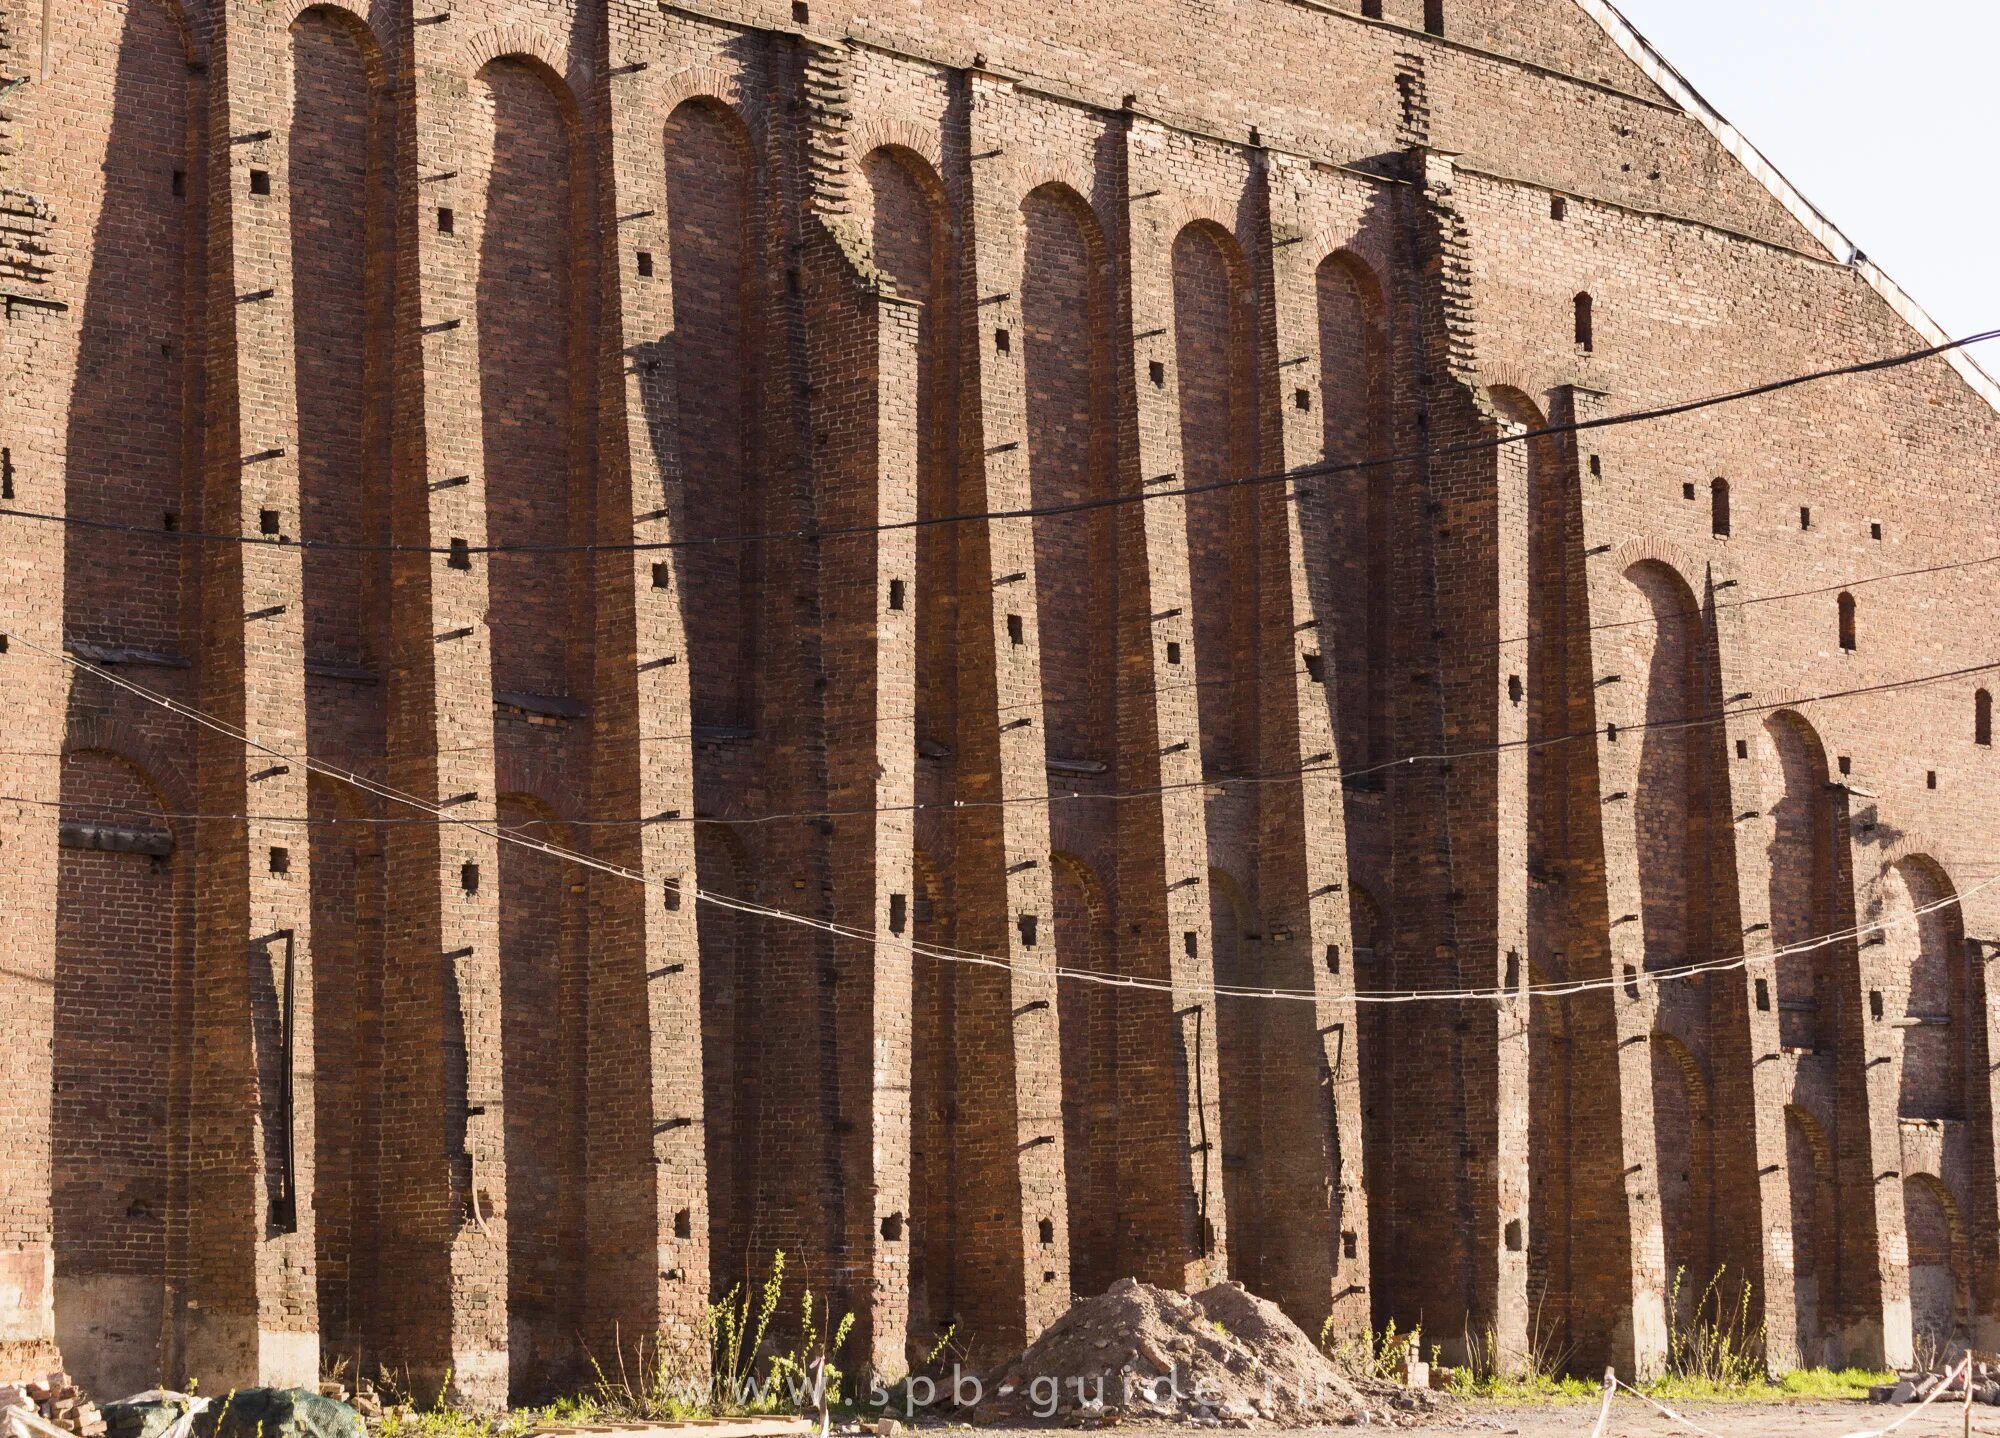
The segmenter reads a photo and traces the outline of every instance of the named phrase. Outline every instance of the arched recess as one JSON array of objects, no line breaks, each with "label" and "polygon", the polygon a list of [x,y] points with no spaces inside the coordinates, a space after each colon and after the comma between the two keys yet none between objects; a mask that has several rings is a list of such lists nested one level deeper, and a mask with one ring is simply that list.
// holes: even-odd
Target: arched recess
[{"label": "arched recess", "polygon": [[[754,916],[721,904],[702,905],[699,927],[705,1142],[708,1179],[712,1291],[718,1296],[756,1281],[750,1270],[757,1205],[763,1113],[764,1044],[757,1016],[766,978],[758,947],[760,923]],[[755,902],[754,859],[741,834],[727,822],[712,820],[695,824],[696,885],[702,893]]]},{"label": "arched recess", "polygon": [[[1229,1215],[1230,1239],[1228,1254],[1230,1275],[1261,1295],[1274,1292],[1265,1270],[1270,1239],[1266,1225],[1291,1221],[1296,1215],[1271,1212],[1272,1186],[1266,1167],[1266,1090],[1284,1079],[1271,1071],[1267,1043],[1271,1003],[1253,998],[1223,996],[1215,1002],[1224,1210]],[[1211,866],[1208,872],[1215,983],[1220,986],[1249,985],[1260,982],[1257,954],[1263,936],[1244,886],[1227,870]]]},{"label": "arched recess", "polygon": [[1694,1054],[1677,1036],[1656,1030],[1651,1042],[1656,1174],[1665,1247],[1668,1294],[1674,1305],[1671,1320],[1684,1327],[1692,1322],[1717,1272],[1713,1214],[1714,1189],[1712,1111],[1707,1080]]},{"label": "arched recess", "polygon": [[[130,0],[125,5],[91,5],[60,17],[62,44],[112,67],[109,104],[84,106],[63,118],[62,140],[70,167],[102,180],[102,200],[90,232],[64,235],[61,248],[89,265],[75,313],[76,368],[67,411],[63,512],[74,519],[128,526],[133,530],[70,526],[62,536],[64,639],[178,654],[192,641],[183,595],[196,570],[189,545],[144,534],[190,520],[199,486],[201,433],[196,404],[206,220],[202,171],[203,87],[177,6],[160,0]],[[65,227],[79,216],[58,216]]]},{"label": "arched recess", "polygon": [[1970,1339],[1972,1255],[1959,1205],[1949,1186],[1934,1173],[1906,1173],[1903,1185],[1904,1221],[1908,1244],[1912,1327],[1919,1361],[1945,1357],[1952,1349],[1962,1349]]},{"label": "arched recess", "polygon": [[[1257,308],[1249,270],[1234,235],[1212,220],[1197,220],[1182,228],[1172,244],[1172,268],[1182,479],[1197,489],[1256,473],[1259,467],[1254,354]],[[1210,773],[1237,774],[1252,766],[1255,742],[1258,587],[1258,501],[1268,487],[1245,486],[1190,495],[1185,508],[1194,647],[1200,681],[1198,706],[1203,768]]]},{"label": "arched recess", "polygon": [[[960,1240],[958,1150],[953,1140],[953,1109],[961,1080],[955,1031],[956,964],[919,955],[913,965],[911,1164],[912,1223],[909,1332],[913,1365],[925,1358],[953,1327],[960,1308],[955,1258]],[[953,947],[956,927],[949,921],[948,880],[933,857],[919,845],[913,852],[913,940],[920,950]]]},{"label": "arched recess", "polygon": [[[1394,1005],[1366,1002],[1357,1004],[1363,1154],[1386,1156],[1397,1139],[1393,1042]],[[1380,992],[1393,987],[1393,929],[1373,890],[1356,881],[1349,886],[1350,929],[1354,948],[1354,983],[1357,993]],[[1390,1244],[1397,1206],[1393,1163],[1370,1161],[1364,1165],[1371,1271],[1380,1272],[1395,1259]],[[1377,1284],[1371,1321],[1381,1326],[1392,1316],[1386,1305],[1386,1285]]]},{"label": "arched recess", "polygon": [[[539,61],[507,55],[481,67],[473,90],[483,131],[470,164],[484,166],[484,193],[477,301],[487,538],[494,545],[569,545],[589,535],[592,364],[589,332],[595,297],[585,219],[594,192],[580,163],[574,102],[563,80]],[[582,556],[570,554],[491,554],[488,582],[493,684],[497,693],[565,697],[582,690],[587,652],[572,639],[587,627]]]},{"label": "arched recess", "polygon": [[385,888],[383,833],[375,803],[353,785],[313,773],[306,782],[312,890],[311,964],[315,1055],[324,1055],[314,1078],[314,1221],[322,1346],[332,1362],[345,1358],[358,1364],[380,1300],[381,1276],[373,1259],[379,1243],[379,1154],[381,1138]]},{"label": "arched recess", "polygon": [[[1058,986],[1058,1014],[1072,1290],[1080,1294],[1101,1294],[1119,1275],[1119,1089],[1120,991],[1099,983],[1064,978]],[[1057,962],[1063,969],[1111,972],[1115,962],[1105,888],[1090,864],[1072,853],[1057,851],[1051,858]]]},{"label": "arched recess", "polygon": [[[389,541],[396,222],[390,196],[395,131],[381,51],[365,25],[347,9],[324,5],[301,8],[290,29],[291,93],[285,184],[292,240],[293,347],[298,415],[299,515],[280,524],[310,543],[365,544]],[[384,873],[381,830],[355,788],[312,774],[307,785],[309,858],[315,1053],[343,1058],[322,1064],[315,1083],[314,1225],[322,1344],[329,1355],[359,1361],[375,1298],[375,1153],[379,1145],[379,1029],[363,1030],[363,1016],[379,1014]],[[302,556],[307,748],[314,760],[377,774],[386,734],[385,685],[365,681],[385,669],[390,586],[386,554],[311,547]]]},{"label": "arched recess", "polygon": [[[583,1074],[586,977],[585,890],[572,864],[525,844],[504,841],[499,847],[501,1020],[506,1166],[510,1391],[514,1402],[543,1401],[586,1377],[576,1366],[576,1335],[581,1318],[584,1263]],[[503,793],[496,809],[504,833],[569,849],[576,840],[545,800]]]},{"label": "arched recess", "polygon": [[[1632,800],[1637,870],[1640,879],[1645,962],[1648,970],[1676,970],[1706,957],[1707,895],[1700,845],[1707,775],[1699,728],[1685,722],[1703,713],[1701,618],[1687,580],[1662,562],[1643,559],[1626,570],[1626,578],[1643,596],[1647,620],[1626,630],[1626,644],[1640,672],[1620,677],[1628,684],[1643,678],[1645,702],[1637,791]],[[1663,1001],[1687,986],[1663,988]]]},{"label": "arched recess", "polygon": [[[1391,610],[1391,525],[1395,470],[1379,466],[1325,477],[1325,501],[1313,507],[1322,518],[1314,539],[1326,560],[1312,598],[1315,615],[1326,629],[1336,676],[1328,695],[1336,701],[1335,730],[1343,767],[1363,767],[1389,758],[1390,739],[1387,680]],[[1382,288],[1365,262],[1347,250],[1330,253],[1317,268],[1317,290],[1324,453],[1329,464],[1351,463],[1388,452],[1390,383]]]},{"label": "arched recess", "polygon": [[[718,100],[699,96],[679,103],[665,124],[665,183],[674,319],[675,416],[683,493],[680,522],[685,538],[698,541],[759,530],[766,499],[759,460],[758,389],[764,346],[759,255],[762,227],[756,154],[749,131],[735,112]],[[697,726],[743,729],[753,725],[764,546],[697,543],[675,553],[688,644],[693,715]]]},{"label": "arched recess", "polygon": [[[1572,1029],[1569,998],[1535,997],[1529,1000],[1529,1209],[1527,1234],[1529,1331],[1532,1350],[1554,1368],[1562,1368],[1575,1353],[1574,1315],[1574,1162],[1575,1090],[1572,1065]],[[1535,986],[1562,982],[1570,976],[1555,953],[1546,968],[1531,959],[1527,967],[1528,981]]]},{"label": "arched recess", "polygon": [[[931,518],[956,512],[957,448],[954,426],[957,363],[948,205],[943,185],[928,159],[901,145],[882,145],[862,158],[868,225],[874,261],[898,294],[919,304],[917,411],[918,518]],[[948,748],[955,739],[957,548],[962,526],[930,525],[918,530],[914,604],[917,624],[917,733]]]},{"label": "arched recess", "polygon": [[1797,1350],[1802,1367],[1818,1366],[1826,1358],[1825,1339],[1827,1319],[1840,1312],[1838,1288],[1839,1269],[1834,1225],[1835,1193],[1833,1149],[1824,1126],[1803,1106],[1789,1103],[1786,1108],[1787,1167],[1794,1270],[1794,1306]]},{"label": "arched recess", "polygon": [[[1033,505],[1040,507],[1109,498],[1116,486],[1110,329],[1112,312],[1109,257],[1101,228],[1087,203],[1066,185],[1044,184],[1022,202],[1025,242],[1021,291],[1029,478]],[[1117,755],[1114,725],[1117,665],[1118,547],[1113,510],[1102,508],[1079,513],[1037,516],[1032,520],[1038,592],[1039,650],[1049,756],[1111,764]]]},{"label": "arched recess", "polygon": [[1881,937],[1886,947],[1885,965],[1892,982],[1904,986],[1898,1088],[1898,1112],[1904,1119],[1959,1120],[1967,1117],[1964,1053],[1968,1019],[1963,917],[1952,881],[1934,857],[1920,854],[1903,858],[1886,868],[1881,880]]},{"label": "arched recess", "polygon": [[[1784,950],[1843,927],[1836,919],[1835,813],[1828,799],[1829,772],[1824,745],[1810,723],[1796,711],[1782,710],[1768,716],[1763,727],[1772,762],[1769,787],[1776,794],[1769,854],[1772,947]],[[1830,1053],[1837,1030],[1834,1007],[1839,997],[1832,966],[1835,951],[1829,948],[1794,954],[1778,962],[1773,981],[1778,1007],[1781,1042],[1788,1048]]]},{"label": "arched recess", "polygon": [[69,1370],[94,1392],[127,1392],[156,1381],[166,1356],[162,1351],[173,1222],[170,1115],[185,1099],[186,1040],[176,1027],[189,1013],[191,902],[182,836],[157,783],[138,763],[105,750],[76,748],[66,753],[61,770],[61,827],[57,888],[50,1176],[53,1216],[56,1337]]}]

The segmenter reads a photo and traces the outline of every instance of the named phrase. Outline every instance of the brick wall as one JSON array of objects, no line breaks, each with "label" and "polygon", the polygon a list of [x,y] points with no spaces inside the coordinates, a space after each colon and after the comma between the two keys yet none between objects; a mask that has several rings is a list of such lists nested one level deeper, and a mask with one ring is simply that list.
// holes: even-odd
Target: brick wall
[{"label": "brick wall", "polygon": [[[1991,405],[1943,360],[1660,422],[1457,454],[1440,450],[1916,347],[1893,305],[1570,0],[1257,0],[1246,7],[851,4],[121,0],[40,15],[6,4],[0,180],[24,224],[1,336],[9,503],[90,524],[0,519],[0,667],[20,718],[0,765],[7,1171],[0,1179],[0,1355],[68,1363],[95,1387],[303,1376],[340,1357],[486,1404],[553,1394],[621,1345],[687,1341],[705,1303],[773,1262],[857,1318],[850,1361],[893,1375],[950,1329],[988,1360],[1124,1273],[1184,1287],[1232,1276],[1346,1336],[1383,1323],[1648,1372],[1662,1361],[1669,1303],[1745,1282],[1776,1361],[1880,1362],[2000,1333],[1984,846],[1999,782],[1974,722],[1979,676],[1880,688],[1978,664],[1993,576],[1979,566],[1892,577],[1994,547],[1978,484],[2000,437]],[[62,647],[254,735],[258,749],[54,659]],[[1183,497],[1179,487],[1391,453],[1396,464]],[[1677,968],[1863,928],[1779,963],[1688,977]],[[1355,990],[1501,989],[1495,1000],[1356,1007]],[[872,531],[869,526],[1107,500],[1076,512]],[[1215,982],[1293,990],[1301,1001],[1216,997]],[[697,903],[692,887],[829,927]],[[1555,1000],[1505,990],[1577,980],[1596,987]]]}]

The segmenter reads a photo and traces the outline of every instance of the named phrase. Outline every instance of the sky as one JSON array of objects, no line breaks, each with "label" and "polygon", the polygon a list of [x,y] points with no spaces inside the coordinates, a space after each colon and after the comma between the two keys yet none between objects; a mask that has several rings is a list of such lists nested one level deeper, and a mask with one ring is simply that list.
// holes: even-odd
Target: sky
[{"label": "sky", "polygon": [[[1737,126],[1803,194],[1955,336],[2000,327],[2000,81],[2000,0],[1613,0],[1621,11],[1723,116]],[[1988,370],[2000,368],[2000,341],[1980,355]]]}]

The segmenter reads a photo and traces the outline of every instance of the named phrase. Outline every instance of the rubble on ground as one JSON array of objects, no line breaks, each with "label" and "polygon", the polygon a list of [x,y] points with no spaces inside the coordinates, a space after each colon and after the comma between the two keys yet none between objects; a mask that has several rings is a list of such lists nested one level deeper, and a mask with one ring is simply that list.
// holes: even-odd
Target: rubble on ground
[{"label": "rubble on ground", "polygon": [[1388,1420],[1434,1403],[1431,1393],[1372,1384],[1366,1393],[1327,1359],[1313,1340],[1277,1307],[1232,1281],[1190,1296],[1126,1279],[1119,1280],[1103,1295],[1079,1301],[1020,1356],[988,1377],[971,1419],[978,1424],[1092,1424],[1156,1420],[1197,1427],[1303,1426]]},{"label": "rubble on ground", "polygon": [[1990,1406],[2000,1406],[2000,1363],[1974,1361],[1968,1374],[1959,1372],[1963,1356],[1948,1362],[1940,1361],[1936,1368],[1911,1370],[1899,1374],[1896,1382],[1874,1386],[1870,1392],[1871,1401],[1896,1405],[1921,1403],[1936,1393],[1938,1402],[1965,1402],[1967,1384],[1971,1389],[1971,1402]]},{"label": "rubble on ground", "polygon": [[5,1422],[6,1410],[27,1410],[59,1428],[83,1438],[102,1438],[107,1433],[104,1416],[65,1372],[57,1372],[40,1379],[0,1386],[0,1430],[10,1438],[19,1438],[29,1425]]}]

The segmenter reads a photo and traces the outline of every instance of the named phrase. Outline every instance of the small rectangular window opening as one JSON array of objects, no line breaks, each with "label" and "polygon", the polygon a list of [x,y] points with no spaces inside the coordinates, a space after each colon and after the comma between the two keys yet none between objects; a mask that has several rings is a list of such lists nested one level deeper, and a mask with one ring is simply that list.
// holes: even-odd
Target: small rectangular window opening
[{"label": "small rectangular window opening", "polygon": [[1331,974],[1340,974],[1342,957],[1339,944],[1328,944],[1325,948],[1325,960],[1327,971]]},{"label": "small rectangular window opening", "polygon": [[1566,219],[1567,207],[1566,197],[1559,195],[1552,195],[1550,203],[1550,217],[1556,221],[1562,221]]},{"label": "small rectangular window opening", "polygon": [[1011,332],[1005,328],[997,328],[994,333],[994,344],[996,352],[1005,354],[1011,352]]},{"label": "small rectangular window opening", "polygon": [[1506,1249],[1510,1252],[1521,1252],[1523,1247],[1523,1226],[1521,1220],[1515,1219],[1507,1221],[1504,1233]]},{"label": "small rectangular window opening", "polygon": [[271,192],[270,174],[267,170],[252,169],[249,175],[250,194],[261,196],[268,196]]},{"label": "small rectangular window opening", "polygon": [[1577,294],[1574,301],[1575,319],[1575,342],[1578,348],[1586,354],[1594,351],[1594,299],[1587,291]]},{"label": "small rectangular window opening", "polygon": [[1181,644],[1177,641],[1168,641],[1165,647],[1166,655],[1166,661],[1169,666],[1178,666],[1182,663]]},{"label": "small rectangular window opening", "polygon": [[179,517],[176,511],[165,511],[162,517],[164,531],[173,532],[178,530]]},{"label": "small rectangular window opening", "polygon": [[272,874],[284,875],[289,873],[289,848],[273,846],[269,850],[268,858],[269,870]]},{"label": "small rectangular window opening", "polygon": [[1156,387],[1164,387],[1165,371],[1164,363],[1160,361],[1151,361],[1148,366],[1149,378],[1151,383]]},{"label": "small rectangular window opening", "polygon": [[1602,478],[1602,465],[1601,456],[1592,453],[1589,458],[1589,471],[1594,478]]},{"label": "small rectangular window opening", "polygon": [[663,590],[670,588],[670,566],[668,562],[653,562],[651,567],[652,581],[652,588]]},{"label": "small rectangular window opening", "polygon": [[1869,1007],[1871,1018],[1876,1021],[1883,1020],[1885,1013],[1885,1006],[1883,993],[1878,990],[1871,990],[1869,996]]},{"label": "small rectangular window opening", "polygon": [[1768,979],[1758,978],[1755,982],[1755,996],[1756,1008],[1761,1012],[1768,1012],[1770,1008],[1770,996]]},{"label": "small rectangular window opening", "polygon": [[15,498],[15,470],[10,447],[0,449],[0,498],[9,499]]},{"label": "small rectangular window opening", "polygon": [[636,253],[636,268],[638,276],[649,278],[654,276],[654,258],[652,252],[643,250]]},{"label": "small rectangular window opening", "polygon": [[279,512],[273,509],[262,509],[259,515],[260,534],[269,535],[278,535],[281,531],[281,520]]},{"label": "small rectangular window opening", "polygon": [[469,861],[461,864],[461,888],[467,895],[475,895],[479,892],[480,875],[479,864]]},{"label": "small rectangular window opening", "polygon": [[1424,29],[1429,34],[1442,37],[1445,33],[1444,0],[1425,0],[1424,11]]},{"label": "small rectangular window opening", "polygon": [[1294,400],[1296,409],[1301,412],[1310,412],[1312,405],[1312,398],[1309,389],[1301,387],[1295,390]]},{"label": "small rectangular window opening", "polygon": [[1696,485],[1692,482],[1687,482],[1683,484],[1682,490],[1684,499],[1691,501],[1696,498]]},{"label": "small rectangular window opening", "polygon": [[1801,531],[1809,531],[1812,526],[1812,513],[1809,506],[1801,506],[1799,512],[1799,524]]},{"label": "small rectangular window opening", "polygon": [[1881,541],[1883,537],[1883,525],[1879,522],[1871,522],[1870,527],[1870,531],[1871,539],[1875,541]]},{"label": "small rectangular window opening", "polygon": [[436,227],[438,233],[446,235],[455,234],[455,211],[449,207],[439,207],[436,212]]},{"label": "small rectangular window opening", "polygon": [[902,935],[907,925],[907,897],[903,894],[898,893],[890,895],[889,923],[890,932],[894,935]]},{"label": "small rectangular window opening", "polygon": [[1361,0],[1361,12],[1364,18],[1379,19],[1383,18],[1382,0]]},{"label": "small rectangular window opening", "polygon": [[1927,771],[1926,778],[1926,787],[1930,790],[1936,790],[1938,787],[1938,776],[1935,770]]},{"label": "small rectangular window opening", "polygon": [[1024,624],[1021,616],[1017,614],[1008,614],[1006,618],[1006,627],[1010,645],[1015,647],[1019,647],[1025,644]]},{"label": "small rectangular window opening", "polygon": [[171,194],[177,198],[185,198],[187,191],[187,172],[183,169],[177,169],[172,172],[171,183]]},{"label": "small rectangular window opening", "polygon": [[1036,946],[1037,932],[1037,916],[1033,914],[1022,914],[1017,917],[1017,929],[1022,947],[1031,948]]},{"label": "small rectangular window opening", "polygon": [[1506,956],[1504,976],[1504,987],[1510,992],[1519,988],[1521,981],[1521,960],[1518,952],[1510,950]]},{"label": "small rectangular window opening", "polygon": [[1198,934],[1194,931],[1184,931],[1183,938],[1183,944],[1184,952],[1187,957],[1195,957],[1198,952]]},{"label": "small rectangular window opening", "polygon": [[891,580],[889,585],[888,608],[893,611],[899,611],[904,608],[905,590],[905,581],[899,578]]},{"label": "small rectangular window opening", "polygon": [[1304,666],[1312,683],[1324,683],[1324,667],[1322,654],[1310,653],[1304,656]]},{"label": "small rectangular window opening", "polygon": [[1842,755],[1837,757],[1837,770],[1844,778],[1852,775],[1852,761],[1850,756]]},{"label": "small rectangular window opening", "polygon": [[678,912],[681,907],[681,881],[679,875],[666,880],[664,886],[664,907],[667,912]]},{"label": "small rectangular window opening", "polygon": [[805,25],[810,23],[810,12],[807,0],[795,0],[791,7],[794,24]]},{"label": "small rectangular window opening", "polygon": [[1737,739],[1735,745],[1736,757],[1740,760],[1747,760],[1749,756],[1749,750],[1748,741],[1744,739]]}]

